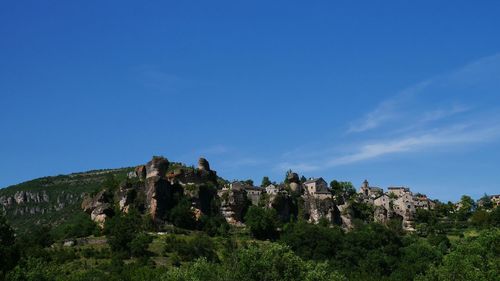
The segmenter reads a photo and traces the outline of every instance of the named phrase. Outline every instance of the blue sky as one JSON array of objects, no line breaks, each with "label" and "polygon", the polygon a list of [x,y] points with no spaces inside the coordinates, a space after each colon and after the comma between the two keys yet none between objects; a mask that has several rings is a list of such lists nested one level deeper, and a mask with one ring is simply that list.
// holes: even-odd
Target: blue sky
[{"label": "blue sky", "polygon": [[500,3],[493,1],[162,1],[161,1],[2,1],[0,10],[0,186],[6,186],[37,177],[103,168],[130,166],[147,162],[152,155],[165,155],[169,160],[195,164],[199,156],[205,156],[222,177],[229,179],[253,178],[258,183],[264,174],[279,182],[289,167],[304,175],[351,181],[358,187],[365,178],[376,186],[404,185],[442,200],[457,200],[463,193],[478,198],[484,193],[500,193],[500,16]]}]

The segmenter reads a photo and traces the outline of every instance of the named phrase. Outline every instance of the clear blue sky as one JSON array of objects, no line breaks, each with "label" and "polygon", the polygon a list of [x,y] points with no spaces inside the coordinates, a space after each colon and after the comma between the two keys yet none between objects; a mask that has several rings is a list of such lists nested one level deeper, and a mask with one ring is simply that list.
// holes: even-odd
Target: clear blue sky
[{"label": "clear blue sky", "polygon": [[258,183],[264,174],[279,182],[289,167],[304,175],[351,181],[358,187],[365,178],[376,186],[404,185],[442,200],[455,200],[465,193],[477,198],[484,193],[500,193],[500,3],[496,1],[432,1],[129,1],[1,1],[0,9],[0,186],[6,186],[37,177],[103,168],[130,166],[147,162],[152,155],[163,155],[171,160],[195,164],[199,155],[208,158],[212,167],[227,179],[253,178]]}]

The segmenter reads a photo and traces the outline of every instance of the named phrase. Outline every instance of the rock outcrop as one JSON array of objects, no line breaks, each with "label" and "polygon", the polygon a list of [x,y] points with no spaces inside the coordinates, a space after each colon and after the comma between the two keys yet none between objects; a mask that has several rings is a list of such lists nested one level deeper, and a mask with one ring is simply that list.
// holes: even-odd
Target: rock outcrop
[{"label": "rock outcrop", "polygon": [[290,187],[290,191],[296,194],[300,194],[302,191],[302,186],[298,174],[294,172],[289,172],[287,175],[287,179],[289,187]]},{"label": "rock outcrop", "polygon": [[200,158],[198,162],[198,169],[188,168],[180,168],[168,173],[167,178],[172,183],[178,183],[184,186],[187,185],[197,185],[201,184],[210,183],[217,186],[217,173],[211,169],[208,161],[204,158]]},{"label": "rock outcrop", "polygon": [[81,206],[84,211],[90,214],[92,220],[96,222],[101,228],[104,227],[105,222],[108,217],[113,215],[113,207],[111,203],[112,202],[110,196],[107,192],[107,190],[102,190],[94,196],[86,196],[83,201]]},{"label": "rock outcrop", "polygon": [[298,208],[296,203],[290,195],[286,192],[280,192],[273,196],[270,196],[268,206],[266,207],[275,209],[277,214],[281,221],[285,222],[289,222],[293,216],[293,218],[297,218]]},{"label": "rock outcrop", "polygon": [[243,188],[235,187],[225,188],[219,191],[218,195],[221,201],[221,212],[227,222],[233,225],[241,225],[243,218],[244,211],[248,208],[249,202],[247,198],[246,192]]},{"label": "rock outcrop", "polygon": [[330,224],[334,224],[341,225],[342,221],[340,211],[335,203],[332,198],[322,199],[314,196],[306,195],[302,197],[304,201],[303,208],[303,214],[305,219],[312,223],[318,223],[322,219],[326,219]]},{"label": "rock outcrop", "polygon": [[102,225],[108,216],[113,206],[117,206],[121,212],[127,213],[132,208],[150,216],[154,222],[159,224],[164,223],[167,219],[168,211],[176,205],[179,198],[186,196],[192,201],[193,209],[199,218],[203,213],[211,211],[212,202],[217,195],[217,177],[215,171],[210,170],[210,165],[206,159],[202,158],[198,161],[199,165],[198,169],[183,167],[169,172],[170,163],[165,157],[155,156],[150,161],[144,165],[137,166],[132,172],[128,173],[128,180],[121,183],[116,191],[110,196],[105,197],[108,191],[103,191],[93,197],[87,197],[82,204],[82,208],[91,215],[91,218]]},{"label": "rock outcrop", "polygon": [[209,163],[205,158],[199,158],[198,165],[198,169],[200,170],[207,171],[211,171]]},{"label": "rock outcrop", "polygon": [[[166,177],[166,173],[168,169],[169,165],[169,161],[166,158],[158,156],[153,156],[153,159],[150,161],[145,165],[146,175],[146,179],[153,177],[157,177],[162,178]],[[137,169],[142,169],[140,165]]]}]

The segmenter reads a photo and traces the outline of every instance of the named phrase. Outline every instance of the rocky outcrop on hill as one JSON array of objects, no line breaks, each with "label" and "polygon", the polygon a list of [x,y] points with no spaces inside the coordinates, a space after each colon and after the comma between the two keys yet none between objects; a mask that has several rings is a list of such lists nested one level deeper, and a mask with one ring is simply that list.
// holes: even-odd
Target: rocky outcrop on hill
[{"label": "rocky outcrop on hill", "polygon": [[205,158],[199,158],[198,165],[198,169],[204,171],[211,171],[209,163]]},{"label": "rocky outcrop on hill", "polygon": [[13,205],[20,205],[30,203],[40,203],[45,202],[45,203],[49,202],[49,196],[46,191],[35,192],[25,191],[18,191],[13,194],[14,195],[8,196],[0,196],[0,205],[3,205],[5,207],[9,207]]},{"label": "rocky outcrop on hill", "polygon": [[188,168],[184,167],[180,168],[170,169],[170,163],[166,158],[159,156],[154,156],[151,161],[143,165],[137,166],[132,172],[128,173],[128,180],[120,184],[118,189],[112,193],[112,199],[107,198],[103,198],[102,193],[98,193],[96,196],[86,199],[82,205],[83,209],[90,213],[93,220],[101,224],[108,217],[107,213],[110,207],[114,206],[118,207],[121,212],[128,212],[132,207],[150,216],[154,222],[160,224],[166,221],[168,211],[173,208],[180,198],[186,196],[191,200],[194,210],[197,210],[198,216],[205,212],[209,211],[212,202],[216,196],[217,192],[216,188],[217,182],[216,172],[211,170],[208,161],[202,158],[199,161],[199,165],[198,169]]},{"label": "rocky outcrop on hill", "polygon": [[267,207],[275,209],[277,214],[281,221],[285,222],[289,222],[293,216],[293,218],[297,218],[298,208],[296,203],[291,196],[291,195],[285,192],[280,192],[275,195],[270,197]]},{"label": "rocky outcrop on hill", "polygon": [[333,224],[342,225],[342,220],[339,209],[333,200],[333,198],[329,198],[325,199],[313,196],[305,195],[303,198],[303,215],[309,222],[316,223],[320,221],[320,219],[326,219],[329,223]]},{"label": "rocky outcrop on hill", "polygon": [[[146,172],[146,179],[153,177],[157,177],[162,178],[166,177],[166,173],[168,169],[169,165],[169,161],[165,158],[160,156],[153,156],[152,160],[148,162],[145,166]],[[141,169],[141,166],[139,166],[138,169]]]},{"label": "rocky outcrop on hill", "polygon": [[218,195],[221,201],[221,212],[224,217],[228,223],[235,225],[241,225],[243,218],[244,211],[247,209],[250,204],[247,198],[246,192],[243,188],[235,187],[225,188],[219,191]]},{"label": "rocky outcrop on hill", "polygon": [[184,186],[187,185],[197,185],[206,183],[210,183],[217,186],[217,173],[211,169],[208,161],[204,158],[200,158],[198,162],[198,168],[196,169],[184,167],[185,168],[179,168],[172,171],[167,174],[168,180],[172,183],[178,183]]},{"label": "rocky outcrop on hill", "polygon": [[86,196],[82,202],[81,206],[84,211],[90,215],[92,220],[96,222],[100,227],[103,227],[105,222],[108,217],[113,215],[113,211],[112,200],[107,190],[102,190],[94,196]]},{"label": "rocky outcrop on hill", "polygon": [[287,179],[289,187],[290,187],[290,191],[297,194],[302,192],[302,188],[298,173],[290,172],[287,175]]}]

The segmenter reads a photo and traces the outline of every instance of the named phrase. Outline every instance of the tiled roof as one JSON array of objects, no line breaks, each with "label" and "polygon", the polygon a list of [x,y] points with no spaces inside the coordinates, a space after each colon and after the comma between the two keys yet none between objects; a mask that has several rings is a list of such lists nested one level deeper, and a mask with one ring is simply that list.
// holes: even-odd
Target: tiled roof
[{"label": "tiled roof", "polygon": [[322,178],[315,178],[308,180],[303,183],[305,184],[312,183],[316,183],[320,181],[324,181],[324,179]]}]

